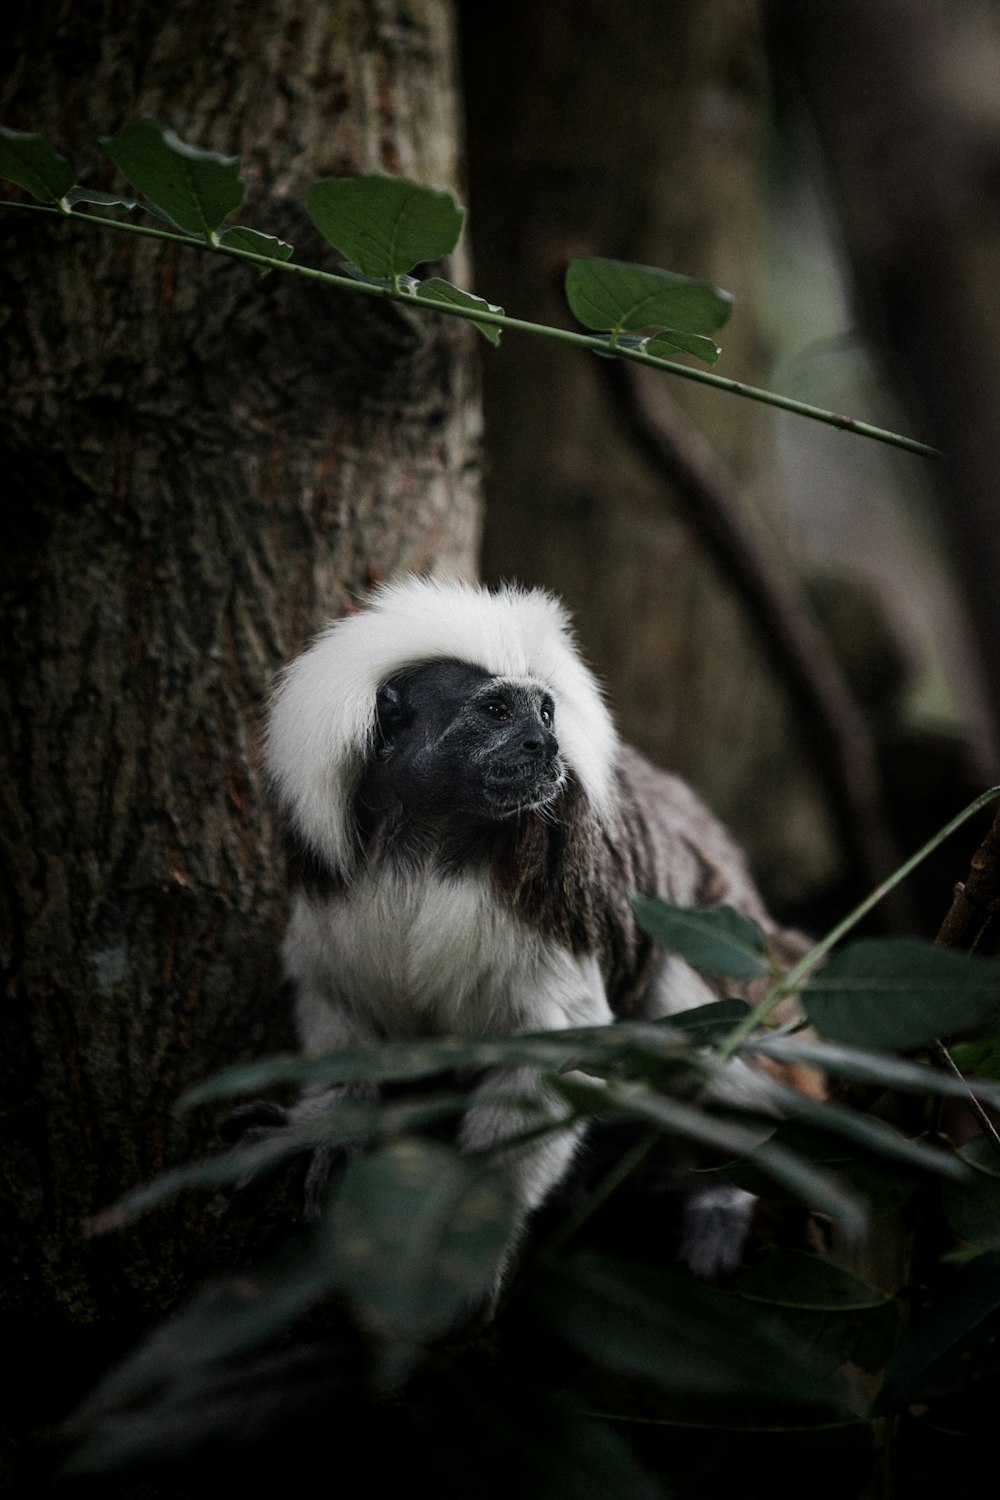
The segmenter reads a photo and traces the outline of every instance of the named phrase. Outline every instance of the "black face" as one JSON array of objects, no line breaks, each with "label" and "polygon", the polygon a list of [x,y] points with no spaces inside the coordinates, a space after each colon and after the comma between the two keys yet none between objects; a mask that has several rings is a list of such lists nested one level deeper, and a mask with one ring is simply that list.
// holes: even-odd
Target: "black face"
[{"label": "black face", "polygon": [[376,755],[379,781],[393,791],[411,817],[434,817],[451,814],[498,820],[551,801],[563,781],[563,768],[554,729],[554,703],[542,685],[494,678],[479,668],[448,659],[418,667],[393,679],[377,694],[378,740]]}]

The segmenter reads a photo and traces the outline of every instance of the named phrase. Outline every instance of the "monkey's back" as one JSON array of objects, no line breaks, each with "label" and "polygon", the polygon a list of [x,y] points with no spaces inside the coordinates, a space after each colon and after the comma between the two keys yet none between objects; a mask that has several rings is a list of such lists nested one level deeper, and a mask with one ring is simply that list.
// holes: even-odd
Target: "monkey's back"
[{"label": "monkey's back", "polygon": [[630,894],[657,896],[676,904],[690,907],[732,906],[759,924],[770,935],[776,931],[755,885],[742,852],[730,834],[685,781],[655,767],[631,746],[621,745],[615,768],[616,795],[615,818],[605,831],[600,846],[600,870],[594,871],[601,894],[601,947],[609,997],[616,1012],[628,1016],[641,1007],[663,964],[662,957],[638,926],[629,901]]}]

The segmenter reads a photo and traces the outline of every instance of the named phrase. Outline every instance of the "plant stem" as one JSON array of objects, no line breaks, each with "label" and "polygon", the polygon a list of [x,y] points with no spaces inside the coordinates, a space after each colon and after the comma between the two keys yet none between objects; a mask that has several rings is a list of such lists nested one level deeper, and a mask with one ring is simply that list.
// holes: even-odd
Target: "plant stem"
[{"label": "plant stem", "polygon": [[3,201],[4,207],[48,214],[196,248],[257,265],[262,269],[296,275],[358,293],[418,306],[475,323],[495,326],[504,330],[527,333],[575,345],[605,357],[625,359],[817,421],[924,457],[941,458],[941,451],[912,438],[851,417],[710,372],[648,354],[642,350],[613,345],[606,338],[541,324],[482,309],[465,307],[391,288],[384,288],[332,273],[180,234],[75,210],[71,212],[42,204]]},{"label": "plant stem", "polygon": [[992,802],[1000,798],[1000,786],[994,786],[973,801],[877,887],[795,965],[748,1015],[735,1026],[718,1048],[718,1055],[724,1060],[730,1057],[757,1026],[763,1022],[780,1000],[795,992],[808,974],[878,903],[887,893],[899,885],[943,842],[969,819]]}]

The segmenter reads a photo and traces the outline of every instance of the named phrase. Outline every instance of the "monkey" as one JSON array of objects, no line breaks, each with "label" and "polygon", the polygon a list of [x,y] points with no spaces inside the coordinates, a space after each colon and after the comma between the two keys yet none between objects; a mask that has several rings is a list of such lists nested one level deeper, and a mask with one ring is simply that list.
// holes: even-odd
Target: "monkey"
[{"label": "monkey", "polygon": [[[402,1038],[503,1035],[612,1023],[616,1019],[662,1019],[719,997],[680,957],[659,951],[637,923],[629,893],[656,894],[682,906],[732,905],[781,941],[736,843],[683,779],[655,768],[619,738],[597,679],[581,657],[565,607],[547,590],[510,585],[497,589],[408,575],[379,587],[363,609],[333,622],[280,674],[265,730],[265,762],[287,830],[293,891],[282,952],[301,1046],[307,1057]],[[716,1182],[686,1196],[679,1254],[699,1276],[718,1277],[736,1269],[744,1252],[754,1200],[740,1189]],[[547,1106],[539,1076],[528,1069],[499,1071],[480,1082],[457,1133],[462,1148],[495,1147],[523,1127],[504,1100],[513,1095]],[[576,1128],[500,1153],[523,1225],[549,1199],[576,1155],[582,1133]],[[307,1186],[310,1214],[320,1211],[328,1166],[316,1155]],[[292,1113],[301,1120],[331,1107],[331,1092],[305,1097]]]}]

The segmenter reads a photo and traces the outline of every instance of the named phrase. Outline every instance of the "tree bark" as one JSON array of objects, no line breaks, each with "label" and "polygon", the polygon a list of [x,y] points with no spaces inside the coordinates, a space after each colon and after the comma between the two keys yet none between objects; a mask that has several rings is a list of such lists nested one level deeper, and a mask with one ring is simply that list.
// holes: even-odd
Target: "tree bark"
[{"label": "tree bark", "polygon": [[[498,31],[480,6],[462,8],[472,187],[471,224],[480,292],[522,316],[574,326],[560,289],[566,261],[575,254],[599,254],[650,264],[717,282],[735,295],[734,314],[720,335],[725,375],[766,384],[767,351],[755,318],[767,89],[756,7],[747,0],[605,7],[595,0],[539,6],[513,0]],[[831,876],[838,855],[802,736],[752,628],[690,530],[671,486],[638,453],[611,407],[597,361],[560,345],[535,346],[509,337],[502,359],[486,359],[484,384],[489,460],[484,570],[489,577],[517,575],[553,586],[574,608],[586,650],[607,683],[624,733],[655,759],[692,780],[744,840],[773,899],[800,900]],[[684,380],[650,376],[708,441],[740,491],[749,525],[782,560],[789,549],[774,502],[770,417],[763,409]]]},{"label": "tree bark", "polygon": [[[5,1164],[0,1239],[5,1266],[6,1349],[48,1341],[46,1388],[27,1392],[23,1419],[51,1421],[101,1354],[129,1337],[132,1323],[168,1309],[212,1265],[231,1264],[243,1251],[239,1229],[221,1227],[201,1203],[181,1202],[125,1233],[87,1240],[83,1221],[132,1186],[212,1143],[216,1121],[171,1112],[181,1089],[213,1069],[291,1042],[275,969],[283,871],[261,781],[256,743],[259,711],[276,667],[371,580],[403,568],[474,572],[479,527],[477,363],[472,329],[218,261],[193,251],[11,211],[5,215],[8,267],[3,338],[10,381],[0,418],[10,532],[3,556],[2,781],[5,871],[1,909],[5,999],[2,1026]],[[249,198],[237,220],[290,239],[300,260],[334,268],[334,254],[313,231],[302,206],[308,184],[326,175],[381,169],[454,189],[462,162],[451,11],[441,0],[342,0],[305,8],[292,0],[87,6],[44,0],[21,15],[0,113],[10,127],[41,131],[75,163],[77,180],[108,188],[116,179],[95,143],[134,117],[155,116],[186,141],[242,158]],[[99,1351],[71,1333],[97,1327]]]}]

